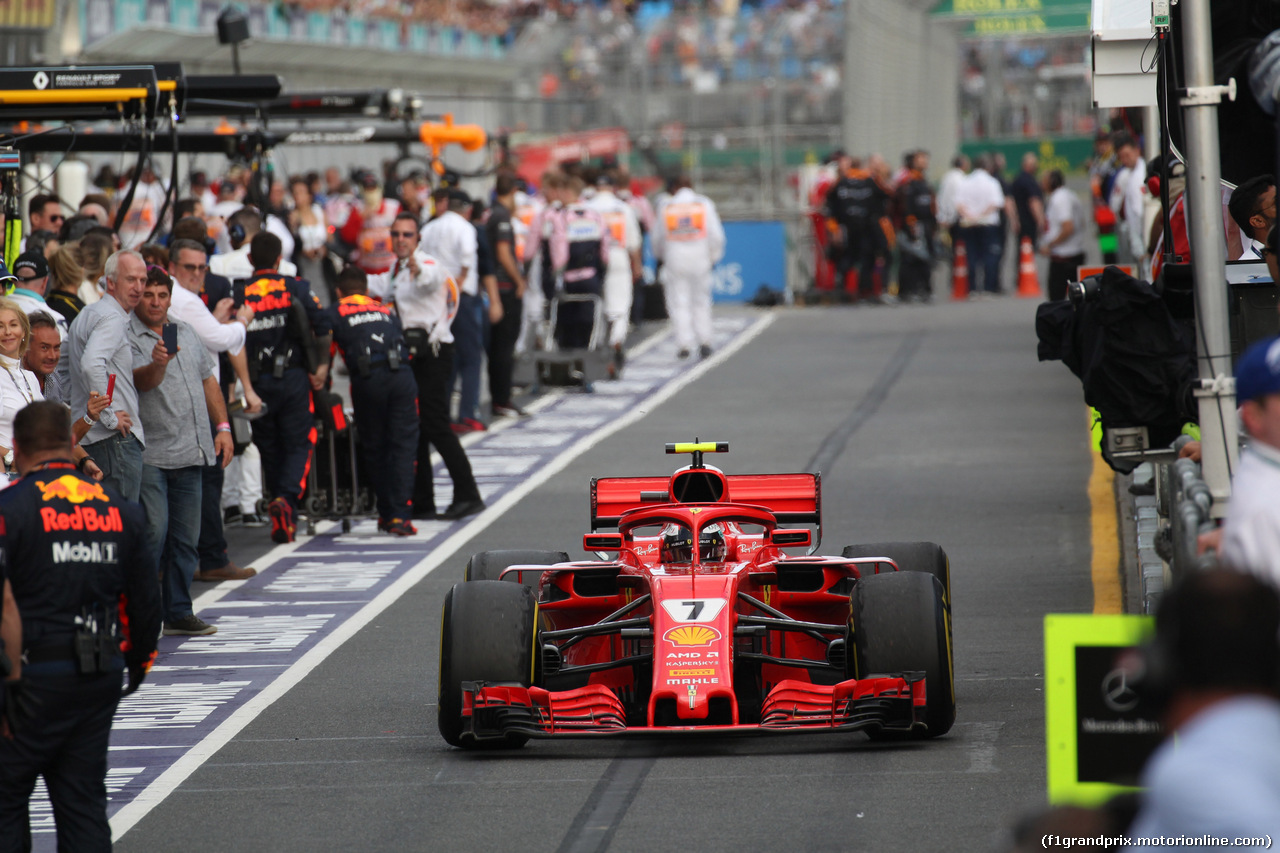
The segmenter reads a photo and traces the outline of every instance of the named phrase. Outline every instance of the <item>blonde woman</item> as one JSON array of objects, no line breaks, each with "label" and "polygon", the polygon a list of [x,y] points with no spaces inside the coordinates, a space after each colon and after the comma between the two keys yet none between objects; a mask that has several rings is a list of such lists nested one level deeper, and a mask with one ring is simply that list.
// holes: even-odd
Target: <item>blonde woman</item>
[{"label": "blonde woman", "polygon": [[78,259],[78,246],[73,243],[59,247],[49,258],[50,277],[45,296],[46,303],[65,318],[68,326],[85,306],[84,301],[78,296],[78,290],[85,276],[84,270]]},{"label": "blonde woman", "polygon": [[17,412],[28,404],[43,399],[39,381],[34,373],[23,368],[21,360],[30,342],[30,327],[28,317],[15,302],[8,298],[0,298],[0,452],[3,456],[6,472],[12,468],[12,440],[13,422]]},{"label": "blonde woman", "polygon": [[102,233],[93,233],[84,235],[79,244],[79,261],[84,270],[84,280],[79,284],[78,295],[86,306],[100,300],[103,291],[99,287],[99,282],[103,276],[107,260],[115,250],[111,238]]}]

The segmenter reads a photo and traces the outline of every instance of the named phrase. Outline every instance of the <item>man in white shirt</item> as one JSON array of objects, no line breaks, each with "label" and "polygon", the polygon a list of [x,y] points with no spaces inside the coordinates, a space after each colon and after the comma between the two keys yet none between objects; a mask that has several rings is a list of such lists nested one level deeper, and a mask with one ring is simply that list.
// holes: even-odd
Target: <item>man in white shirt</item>
[{"label": "man in white shirt", "polygon": [[1228,209],[1232,218],[1240,228],[1245,245],[1238,260],[1263,260],[1266,237],[1277,222],[1275,179],[1271,174],[1253,177],[1239,185],[1231,194]]},{"label": "man in white shirt", "polygon": [[[981,292],[996,294],[1000,293],[999,270],[1002,234],[1000,226],[1000,213],[1005,206],[1005,196],[999,180],[992,175],[993,161],[990,155],[980,155],[970,173],[962,179],[956,189],[955,203],[960,231],[966,247],[969,267],[970,295]],[[982,271],[982,288],[979,289],[977,272]]]},{"label": "man in white shirt", "polygon": [[[230,237],[232,249],[230,253],[213,255],[209,260],[209,268],[212,273],[223,276],[233,281],[251,277],[255,271],[249,257],[250,245],[254,236],[262,230],[263,224],[261,214],[254,208],[245,206],[232,215],[227,222],[227,230]],[[296,276],[297,270],[293,263],[282,258],[278,270],[283,275]]]},{"label": "man in white shirt", "polygon": [[1117,217],[1118,229],[1118,248],[1120,263],[1143,264],[1146,254],[1146,237],[1143,226],[1143,213],[1146,195],[1146,166],[1136,139],[1127,132],[1119,132],[1112,137],[1117,159],[1121,166],[1112,190],[1110,205]]},{"label": "man in white shirt", "polygon": [[[163,182],[159,180],[149,164],[143,164],[142,172],[123,222],[118,230],[122,248],[134,248],[144,243],[151,234],[155,232],[160,212],[163,208],[168,191]],[[123,203],[127,190],[122,190],[117,203]]]},{"label": "man in white shirt", "polygon": [[457,379],[461,380],[461,397],[458,418],[459,431],[477,431],[486,428],[478,418],[481,373],[484,356],[484,305],[480,293],[480,278],[478,274],[479,248],[476,229],[464,213],[470,210],[471,200],[464,191],[451,188],[443,199],[438,191],[434,196],[439,214],[420,229],[422,250],[441,264],[460,286],[459,303],[452,329],[455,344],[452,388]]},{"label": "man in white shirt", "polygon": [[[395,304],[411,356],[411,365],[418,385],[419,439],[413,499],[413,518],[455,520],[479,512],[485,508],[468,459],[449,423],[450,387],[454,349],[451,327],[458,308],[458,287],[445,265],[419,248],[417,221],[413,214],[400,213],[391,225],[391,241],[396,260],[390,272],[368,275],[368,294]],[[438,514],[435,508],[433,475],[430,454],[432,446],[439,452],[453,482],[453,499],[448,508]]]},{"label": "man in white shirt", "polygon": [[1046,176],[1046,189],[1049,194],[1045,212],[1046,232],[1039,251],[1049,257],[1048,287],[1049,301],[1065,300],[1067,283],[1075,279],[1077,268],[1085,263],[1085,216],[1083,206],[1076,194],[1065,186],[1065,180],[1061,171],[1054,169]]},{"label": "man in white shirt", "polygon": [[956,207],[956,194],[960,185],[970,169],[970,161],[966,155],[960,154],[953,159],[951,167],[943,176],[938,186],[937,203],[937,217],[939,225],[947,229],[950,234],[953,246],[959,241],[958,221],[959,217]]},{"label": "man in white shirt", "polygon": [[1224,564],[1240,570],[1254,572],[1280,586],[1280,338],[1272,338],[1254,344],[1241,355],[1236,368],[1236,396],[1240,404],[1240,418],[1251,441],[1240,457],[1240,462],[1232,483],[1232,496],[1222,528],[1220,556]]}]

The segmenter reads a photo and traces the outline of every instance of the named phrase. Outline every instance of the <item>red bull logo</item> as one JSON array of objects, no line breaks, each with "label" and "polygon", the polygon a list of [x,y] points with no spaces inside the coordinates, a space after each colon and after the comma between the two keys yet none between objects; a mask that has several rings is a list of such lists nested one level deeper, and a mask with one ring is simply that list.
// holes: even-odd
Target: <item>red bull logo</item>
[{"label": "red bull logo", "polygon": [[279,295],[270,295],[256,299],[256,301],[246,300],[246,303],[251,305],[257,313],[262,313],[277,310],[290,308],[292,305],[292,298],[287,292]]},{"label": "red bull logo", "polygon": [[255,297],[259,298],[266,297],[274,293],[279,293],[287,289],[283,281],[279,279],[269,278],[260,278],[245,286],[245,297]]},{"label": "red bull logo", "polygon": [[118,507],[110,507],[104,515],[87,506],[78,506],[73,512],[63,513],[51,507],[41,507],[40,514],[44,530],[48,532],[72,530],[94,532],[123,532],[122,520]]},{"label": "red bull logo", "polygon": [[390,308],[365,297],[349,297],[338,304],[338,313],[343,317],[366,312],[376,312],[383,315],[390,315]]},{"label": "red bull logo", "polygon": [[63,475],[55,480],[47,482],[36,481],[36,484],[42,495],[44,501],[59,499],[66,500],[74,504],[82,504],[91,500],[98,500],[109,503],[109,498],[101,485],[81,479],[71,475]]}]

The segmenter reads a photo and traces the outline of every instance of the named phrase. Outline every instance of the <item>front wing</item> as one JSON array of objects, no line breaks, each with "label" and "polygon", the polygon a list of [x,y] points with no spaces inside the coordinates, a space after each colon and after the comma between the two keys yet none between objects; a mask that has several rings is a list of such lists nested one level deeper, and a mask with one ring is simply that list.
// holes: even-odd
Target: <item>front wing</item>
[{"label": "front wing", "polygon": [[664,726],[627,726],[624,706],[609,688],[596,684],[573,690],[552,692],[540,688],[470,682],[463,682],[463,735],[479,741],[500,739],[512,733],[541,738],[671,734],[758,734],[812,732],[843,732],[867,729],[908,732],[923,725],[926,701],[924,672],[913,672],[895,676],[850,679],[830,686],[792,680],[779,681],[764,700],[759,724]]}]

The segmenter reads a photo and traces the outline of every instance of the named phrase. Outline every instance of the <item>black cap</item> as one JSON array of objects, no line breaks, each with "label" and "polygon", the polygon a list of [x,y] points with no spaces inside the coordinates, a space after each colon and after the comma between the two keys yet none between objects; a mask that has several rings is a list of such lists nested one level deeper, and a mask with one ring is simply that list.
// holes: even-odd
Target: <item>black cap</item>
[{"label": "black cap", "polygon": [[451,209],[460,209],[470,205],[472,200],[468,193],[461,189],[455,188],[451,188],[448,195]]},{"label": "black cap", "polygon": [[21,280],[22,276],[18,275],[20,270],[29,270],[33,272],[28,278],[43,278],[49,274],[49,269],[47,261],[42,252],[30,250],[19,255],[13,264],[13,273]]}]

